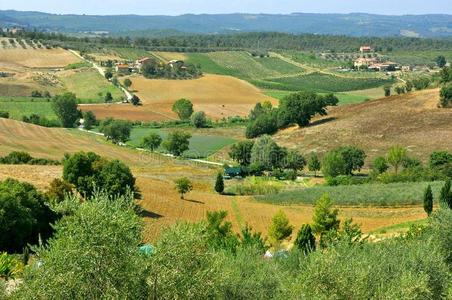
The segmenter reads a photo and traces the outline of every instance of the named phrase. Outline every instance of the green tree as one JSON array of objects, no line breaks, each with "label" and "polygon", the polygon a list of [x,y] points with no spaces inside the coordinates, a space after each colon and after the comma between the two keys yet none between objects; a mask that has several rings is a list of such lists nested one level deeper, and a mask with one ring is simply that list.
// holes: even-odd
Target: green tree
[{"label": "green tree", "polygon": [[175,131],[168,134],[167,139],[163,142],[163,146],[167,151],[175,156],[180,156],[186,151],[189,149],[189,139],[191,138],[191,134],[185,132],[179,131]]},{"label": "green tree", "polygon": [[178,114],[179,118],[182,120],[186,120],[190,118],[194,111],[193,110],[193,105],[191,101],[183,98],[178,100],[173,104],[172,111]]},{"label": "green tree", "polygon": [[309,171],[314,172],[314,177],[318,176],[317,175],[317,172],[320,171],[321,167],[321,163],[316,153],[311,153],[309,157],[308,163],[308,167]]},{"label": "green tree", "polygon": [[132,124],[128,121],[120,120],[115,120],[110,118],[101,122],[99,129],[100,132],[103,133],[106,138],[114,143],[118,144],[120,143],[124,143],[129,140],[132,128]]},{"label": "green tree", "polygon": [[406,80],[405,89],[407,93],[408,93],[412,91],[413,89],[413,84],[412,82],[408,80],[407,82]]},{"label": "green tree", "polygon": [[147,135],[148,136],[143,137],[141,144],[141,145],[143,148],[151,150],[152,152],[156,150],[161,144],[162,143],[162,139],[160,135],[154,132],[152,132]]},{"label": "green tree", "polygon": [[452,81],[452,66],[448,66],[450,67],[445,67],[441,70],[440,75],[440,82],[443,83],[450,83],[448,82]]},{"label": "green tree", "polygon": [[406,92],[405,87],[406,86],[397,85],[395,88],[396,93],[399,95],[404,94]]},{"label": "green tree", "polygon": [[340,175],[345,175],[347,172],[347,167],[345,162],[342,156],[339,152],[335,151],[329,151],[324,157],[322,163],[322,171],[324,175],[325,176],[332,177],[336,177]]},{"label": "green tree", "polygon": [[256,140],[252,148],[251,155],[251,164],[258,164],[262,166],[264,170],[271,170],[283,166],[287,155],[287,151],[279,146],[274,142],[270,136],[264,135]]},{"label": "green tree", "polygon": [[389,86],[384,86],[384,93],[385,97],[387,97],[391,96],[391,87]]},{"label": "green tree", "polygon": [[77,100],[75,94],[71,93],[66,93],[62,95],[57,95],[53,98],[52,102],[52,106],[53,110],[61,122],[63,127],[70,128],[74,127],[81,114],[77,107]]},{"label": "green tree", "polygon": [[241,141],[233,145],[232,146],[230,151],[229,154],[230,157],[237,162],[242,166],[246,166],[250,164],[251,162],[251,154],[254,143],[253,141],[249,141],[245,140],[246,141]]},{"label": "green tree", "polygon": [[407,157],[407,152],[406,148],[397,145],[390,148],[387,154],[387,162],[392,166],[393,166],[396,176],[398,173],[399,168]]},{"label": "green tree", "polygon": [[274,246],[278,246],[283,240],[288,239],[291,235],[294,227],[290,224],[288,219],[285,213],[281,209],[272,217],[272,221],[268,231],[268,235],[271,242]]},{"label": "green tree", "polygon": [[112,79],[113,75],[112,71],[110,70],[109,70],[105,72],[105,78],[108,80]]},{"label": "green tree", "polygon": [[208,242],[214,249],[221,250],[225,250],[230,252],[235,253],[236,249],[239,244],[239,239],[237,235],[233,232],[232,227],[232,223],[226,220],[227,215],[227,211],[215,211],[211,212],[207,212],[207,230],[209,234]]},{"label": "green tree", "polygon": [[192,190],[193,188],[192,182],[188,179],[188,178],[185,177],[175,180],[175,188],[180,195],[181,199],[184,199],[184,195]]},{"label": "green tree", "polygon": [[224,181],[222,173],[219,172],[217,175],[215,185],[215,191],[220,194],[223,194],[224,190]]},{"label": "green tree", "polygon": [[424,210],[427,214],[429,216],[431,215],[433,208],[433,195],[432,190],[430,185],[428,185],[424,193],[423,202]]},{"label": "green tree", "polygon": [[338,218],[338,213],[339,213],[338,209],[334,209],[333,206],[334,205],[328,194],[324,194],[317,202],[314,211],[312,229],[314,233],[322,237],[330,231],[336,231],[339,229],[340,221]]},{"label": "green tree", "polygon": [[441,68],[445,67],[447,63],[446,59],[443,55],[439,55],[441,56],[438,56],[435,60],[436,63],[439,68]]},{"label": "green tree", "polygon": [[445,207],[451,209],[452,209],[452,202],[451,179],[447,179],[445,183],[440,192],[440,204]]},{"label": "green tree", "polygon": [[138,189],[135,184],[136,180],[128,166],[118,160],[103,160],[95,165],[94,164],[96,182],[96,186],[104,191],[109,195],[115,196],[119,196],[126,195],[129,191],[133,192],[133,193],[136,198],[140,198],[140,195]]},{"label": "green tree", "polygon": [[134,95],[133,95],[131,99],[130,98],[130,103],[131,101],[132,105],[136,106],[140,105],[141,101],[138,96]]},{"label": "green tree", "polygon": [[273,134],[277,132],[278,128],[278,122],[277,111],[261,114],[254,119],[249,122],[246,128],[245,134],[247,138],[254,138],[260,136],[264,134]]},{"label": "green tree", "polygon": [[[146,257],[141,254],[138,249],[142,242],[142,221],[135,211],[135,206],[132,195],[116,198],[102,194],[80,204],[73,214],[62,219],[55,226],[56,234],[47,244],[37,249],[37,254],[41,266],[28,268],[17,295],[18,299],[124,299],[128,298],[141,299],[148,298],[149,290],[146,280],[148,276]],[[88,252],[90,255],[81,255]]]},{"label": "green tree", "polygon": [[86,130],[90,130],[97,124],[97,120],[96,117],[92,111],[85,111],[87,112],[83,112],[83,128]]},{"label": "green tree", "polygon": [[123,82],[124,86],[128,89],[132,84],[132,81],[128,78],[126,78]]},{"label": "green tree", "polygon": [[447,151],[436,151],[431,153],[429,163],[430,168],[437,168],[452,162],[452,153],[450,153]]},{"label": "green tree", "polygon": [[444,108],[446,108],[452,106],[452,84],[449,84],[449,85],[442,87],[440,91],[440,106]]},{"label": "green tree", "polygon": [[193,113],[191,117],[191,124],[196,128],[203,128],[207,127],[208,123],[208,121],[206,115],[203,111],[199,111],[194,113]]},{"label": "green tree", "polygon": [[106,92],[104,99],[105,100],[103,101],[107,103],[112,102],[113,98],[111,92]]},{"label": "green tree", "polygon": [[44,194],[38,192],[36,188],[30,184],[17,181],[13,179],[7,179],[0,182],[0,252],[5,251],[10,253],[19,252],[28,244],[37,245],[40,236],[44,241],[52,235],[53,231],[51,224],[57,220],[57,215],[47,206],[47,199]]},{"label": "green tree", "polygon": [[366,156],[365,152],[363,150],[353,146],[343,146],[341,147],[336,149],[335,151],[337,151],[342,157],[345,163],[345,171],[347,175],[352,175],[353,171],[357,170],[361,170],[361,169],[364,165],[365,160]]},{"label": "green tree", "polygon": [[333,95],[322,96],[311,92],[299,92],[287,96],[283,98],[279,107],[278,120],[278,127],[284,127],[293,124],[297,124],[300,126],[307,126],[310,122],[311,118],[317,114],[324,116],[328,114],[326,108],[329,106],[336,106],[339,100]]},{"label": "green tree", "polygon": [[305,253],[307,253],[315,250],[316,246],[316,242],[315,237],[312,233],[312,229],[310,225],[308,224],[303,224],[298,233],[295,242],[294,241],[294,246]]},{"label": "green tree", "polygon": [[374,158],[372,165],[372,170],[377,174],[381,174],[387,171],[389,168],[386,158],[382,156],[381,156]]},{"label": "green tree", "polygon": [[299,170],[303,170],[306,164],[306,161],[304,157],[298,151],[294,150],[289,150],[285,159],[284,167],[292,170],[296,173]]}]

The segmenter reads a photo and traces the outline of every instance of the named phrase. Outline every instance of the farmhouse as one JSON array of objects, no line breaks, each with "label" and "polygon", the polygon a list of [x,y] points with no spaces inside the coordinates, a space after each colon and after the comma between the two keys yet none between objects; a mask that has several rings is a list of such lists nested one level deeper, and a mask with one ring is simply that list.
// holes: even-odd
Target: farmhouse
[{"label": "farmhouse", "polygon": [[145,58],[142,58],[138,60],[136,60],[135,64],[135,68],[139,70],[140,72],[142,68],[145,64],[146,64],[150,63],[152,60],[152,58],[147,57],[143,57]]},{"label": "farmhouse", "polygon": [[116,72],[122,74],[127,74],[131,73],[132,68],[127,64],[125,64],[118,63],[115,67]]},{"label": "farmhouse", "polygon": [[369,70],[378,71],[393,71],[400,70],[400,65],[394,62],[388,61],[389,62],[380,63],[376,63],[369,66],[368,67]]},{"label": "farmhouse", "polygon": [[370,53],[374,51],[373,48],[372,48],[369,46],[361,46],[360,48],[360,52],[363,53]]},{"label": "farmhouse", "polygon": [[357,59],[356,59],[354,63],[354,66],[357,68],[369,67],[371,65],[378,63],[378,59],[376,58],[367,58],[361,57]]}]

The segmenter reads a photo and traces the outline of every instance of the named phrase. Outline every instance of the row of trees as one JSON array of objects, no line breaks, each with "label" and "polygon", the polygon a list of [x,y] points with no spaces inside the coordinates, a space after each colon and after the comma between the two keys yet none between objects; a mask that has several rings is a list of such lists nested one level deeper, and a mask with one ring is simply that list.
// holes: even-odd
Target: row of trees
[{"label": "row of trees", "polygon": [[142,71],[144,77],[154,79],[158,78],[175,79],[193,79],[202,76],[200,68],[192,64],[185,64],[184,62],[180,61],[173,63],[167,64],[159,62],[155,59],[151,59],[150,61],[144,64],[141,71]]},{"label": "row of trees", "polygon": [[254,138],[264,134],[273,134],[279,129],[296,124],[300,126],[305,126],[309,125],[312,118],[318,114],[323,116],[327,115],[327,107],[337,105],[338,99],[332,94],[323,96],[310,92],[300,92],[289,95],[282,99],[278,108],[272,107],[271,103],[267,102],[262,104],[258,103],[250,113],[249,118],[249,123],[246,129],[246,138]]}]

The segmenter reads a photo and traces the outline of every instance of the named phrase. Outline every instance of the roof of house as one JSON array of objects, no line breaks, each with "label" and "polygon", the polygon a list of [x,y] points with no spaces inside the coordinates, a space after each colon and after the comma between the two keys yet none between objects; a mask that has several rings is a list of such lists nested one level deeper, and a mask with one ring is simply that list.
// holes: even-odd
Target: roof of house
[{"label": "roof of house", "polygon": [[144,57],[144,58],[138,60],[139,63],[142,63],[150,60],[152,59],[148,57]]},{"label": "roof of house", "polygon": [[129,65],[127,64],[117,64],[116,67],[119,68],[129,68]]}]

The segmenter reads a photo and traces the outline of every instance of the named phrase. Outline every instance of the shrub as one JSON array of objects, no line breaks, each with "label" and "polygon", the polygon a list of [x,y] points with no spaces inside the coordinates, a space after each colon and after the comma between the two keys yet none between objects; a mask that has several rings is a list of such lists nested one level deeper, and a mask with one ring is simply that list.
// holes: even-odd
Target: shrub
[{"label": "shrub", "polygon": [[196,128],[204,128],[208,126],[208,121],[206,115],[203,111],[197,111],[199,112],[195,112],[191,117],[191,121],[192,125]]},{"label": "shrub", "polygon": [[440,106],[444,108],[446,108],[452,106],[452,85],[448,85],[448,86],[443,87],[440,92]]},{"label": "shrub", "polygon": [[333,209],[333,202],[330,198],[328,194],[324,194],[317,202],[314,211],[312,229],[314,233],[321,236],[321,238],[330,231],[338,231],[340,222],[337,217],[339,212],[338,209]]},{"label": "shrub", "polygon": [[129,140],[132,128],[132,124],[128,121],[119,120],[115,120],[110,118],[105,120],[101,122],[99,129],[100,132],[103,133],[106,138],[114,143],[118,144],[120,143],[124,143]]},{"label": "shrub", "polygon": [[294,245],[297,249],[302,251],[305,253],[311,252],[311,251],[315,250],[316,245],[315,244],[316,241],[314,235],[312,234],[312,230],[310,225],[308,224],[303,224],[299,231],[295,240]]},{"label": "shrub", "polygon": [[179,99],[174,103],[172,108],[173,112],[177,113],[180,119],[183,120],[189,119],[193,113],[193,105],[190,100],[184,99]]},{"label": "shrub", "polygon": [[270,240],[273,245],[277,247],[283,240],[288,239],[291,235],[293,230],[293,226],[289,224],[289,220],[283,211],[279,210],[272,218],[272,221],[268,230],[268,235]]},{"label": "shrub", "polygon": [[46,194],[50,201],[54,203],[59,203],[63,201],[66,197],[67,196],[72,195],[74,191],[74,186],[71,184],[65,181],[58,178],[55,178],[50,184]]},{"label": "shrub", "polygon": [[[13,256],[5,252],[1,253],[0,251],[0,279],[4,279],[3,278],[7,280],[11,278],[14,278],[22,273],[23,269],[23,264],[19,261]],[[1,299],[6,299],[6,297],[4,298],[0,298]],[[1,292],[0,295],[1,297]]]},{"label": "shrub", "polygon": [[176,156],[180,156],[186,151],[189,149],[189,139],[191,138],[191,134],[180,131],[175,131],[168,134],[167,139],[163,142],[162,146],[170,153]]},{"label": "shrub", "polygon": [[148,149],[152,151],[156,150],[161,144],[162,143],[162,139],[159,134],[151,132],[151,133],[146,136],[142,139],[142,143],[141,143],[143,148]]},{"label": "shrub", "polygon": [[215,186],[214,188],[217,193],[222,194],[223,194],[224,190],[224,181],[222,173],[218,173],[216,179]]},{"label": "shrub", "polygon": [[184,195],[192,190],[193,188],[192,182],[188,179],[188,178],[185,177],[175,180],[175,188],[180,195],[180,199],[184,199]]},{"label": "shrub", "polygon": [[9,112],[5,111],[0,111],[0,118],[3,118],[8,119],[9,117]]},{"label": "shrub", "polygon": [[334,151],[327,153],[324,157],[322,163],[322,171],[325,176],[330,177],[335,177],[339,175],[345,175],[346,173],[346,164],[341,154],[335,151]]},{"label": "shrub", "polygon": [[29,163],[32,159],[32,157],[29,153],[25,152],[15,151],[8,154],[8,155],[2,158],[1,159],[1,163],[6,164],[25,164]]}]

